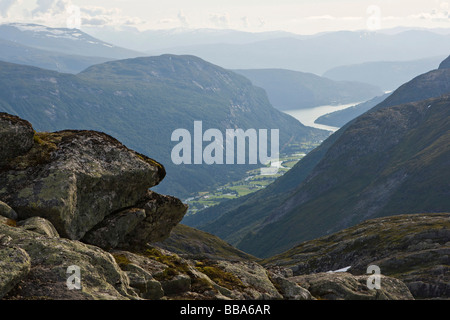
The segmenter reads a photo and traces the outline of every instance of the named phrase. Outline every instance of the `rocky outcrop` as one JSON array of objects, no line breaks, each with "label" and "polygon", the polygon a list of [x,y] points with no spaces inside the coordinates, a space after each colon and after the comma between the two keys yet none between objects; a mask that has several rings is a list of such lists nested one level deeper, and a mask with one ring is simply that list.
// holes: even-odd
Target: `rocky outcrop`
[{"label": "rocky outcrop", "polygon": [[[0,235],[9,239],[7,243],[3,242],[5,249],[0,249],[1,260],[0,265],[0,275],[5,276],[11,283],[3,293],[8,293],[6,299],[37,299],[41,300],[52,299],[60,300],[73,299],[77,300],[94,299],[130,299],[137,296],[129,289],[129,281],[127,277],[118,266],[110,254],[96,247],[87,245],[77,241],[50,237],[18,227],[12,227],[0,223]],[[81,290],[71,289],[66,285],[72,274],[69,267],[76,266],[80,269]],[[4,251],[16,253],[16,257],[11,257],[12,263],[4,259]]]},{"label": "rocky outcrop", "polygon": [[[1,279],[2,296],[22,280],[21,291],[9,294],[23,297],[46,296],[49,291],[51,298],[86,298],[90,299],[107,298],[120,299],[138,296],[129,285],[130,277],[120,269],[110,254],[99,248],[109,249],[134,243],[142,244],[164,240],[186,212],[187,206],[175,198],[156,194],[147,189],[160,183],[165,175],[164,167],[156,161],[127,148],[115,139],[103,133],[92,131],[63,131],[51,133],[35,133],[30,123],[17,117],[0,113],[0,137],[1,141],[0,160],[0,237],[5,248],[2,253],[11,258],[2,260],[1,271],[7,279]],[[83,290],[68,292],[63,280],[67,277],[64,270],[72,265],[77,266],[87,274],[89,280],[83,279]],[[133,285],[142,282],[142,274],[137,277],[131,277]],[[90,246],[78,241],[84,238],[97,246]],[[144,279],[149,288],[155,283]],[[31,258],[20,260],[21,254]],[[47,285],[37,285],[44,281]]]},{"label": "rocky outcrop", "polygon": [[341,273],[321,273],[295,277],[288,280],[300,285],[306,289],[317,299],[334,300],[413,300],[414,298],[406,285],[398,279],[382,276],[380,278],[380,289],[369,289],[367,285],[368,275],[362,276],[356,276],[343,272]]},{"label": "rocky outcrop", "polygon": [[[148,292],[143,283],[147,280],[153,279],[160,283],[165,299],[191,299],[214,300],[278,299],[283,298],[272,282],[267,271],[260,265],[254,262],[215,260],[206,259],[202,260],[185,259],[169,251],[155,247],[144,247],[135,252],[125,251],[112,251],[113,255],[121,268],[127,272],[132,279],[142,279],[134,286],[141,297],[148,296]],[[154,296],[155,283],[153,285],[152,296]],[[161,291],[157,289],[157,293]]]},{"label": "rocky outcrop", "polygon": [[10,247],[2,248],[0,246],[0,299],[2,298],[12,289],[23,279],[27,276],[30,270],[30,258],[27,253],[23,250],[19,248],[15,247],[9,248]]},{"label": "rocky outcrop", "polygon": [[437,213],[435,214],[417,214],[388,217],[370,220],[332,235],[305,242],[287,252],[264,261],[265,267],[276,266],[290,268],[295,275],[305,275],[324,272],[349,267],[348,272],[357,275],[366,274],[369,265],[377,265],[383,275],[394,277],[404,282],[409,288],[415,298],[450,298],[450,213]]},{"label": "rocky outcrop", "polygon": [[34,131],[30,123],[18,117],[5,113],[0,113],[0,167],[6,164],[9,160],[27,152],[32,148],[33,144]]},{"label": "rocky outcrop", "polygon": [[153,160],[128,149],[115,139],[102,133],[89,131],[64,131],[55,133],[40,133],[31,138],[32,148],[26,153],[8,161],[0,171],[0,180],[2,184],[0,191],[0,199],[13,208],[21,220],[35,216],[39,216],[50,220],[62,236],[78,240],[110,214],[118,210],[132,206],[145,196],[148,188],[156,185],[164,178],[165,172],[162,166]]},{"label": "rocky outcrop", "polygon": [[14,220],[17,220],[18,217],[16,212],[9,206],[3,202],[0,201],[0,216]]},{"label": "rocky outcrop", "polygon": [[21,227],[26,230],[33,231],[43,235],[45,235],[51,238],[58,238],[60,237],[57,231],[51,222],[43,218],[39,217],[34,217],[24,220],[20,221],[16,223],[16,225]]}]

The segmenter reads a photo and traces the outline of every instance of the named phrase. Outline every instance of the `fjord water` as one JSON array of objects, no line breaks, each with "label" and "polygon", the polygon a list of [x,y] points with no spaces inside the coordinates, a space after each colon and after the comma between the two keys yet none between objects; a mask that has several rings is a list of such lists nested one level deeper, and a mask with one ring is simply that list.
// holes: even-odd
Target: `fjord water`
[{"label": "fjord water", "polygon": [[300,121],[303,125],[316,128],[330,131],[334,132],[338,130],[338,127],[329,126],[315,123],[315,121],[321,116],[333,112],[346,109],[355,105],[359,104],[361,102],[354,102],[354,103],[339,105],[327,105],[304,109],[299,109],[282,111],[288,114]]}]

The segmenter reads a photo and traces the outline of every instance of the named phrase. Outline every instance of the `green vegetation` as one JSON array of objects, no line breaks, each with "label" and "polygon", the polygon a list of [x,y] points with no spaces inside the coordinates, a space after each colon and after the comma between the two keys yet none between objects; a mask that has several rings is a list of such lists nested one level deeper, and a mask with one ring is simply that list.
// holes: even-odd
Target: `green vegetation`
[{"label": "green vegetation", "polygon": [[239,289],[245,289],[245,286],[240,279],[233,274],[225,271],[218,266],[214,261],[206,260],[197,262],[196,269],[201,272],[205,274],[213,281],[220,286],[224,287],[230,290]]},{"label": "green vegetation", "polygon": [[214,189],[210,189],[206,191],[199,192],[186,199],[185,201],[189,206],[187,216],[196,214],[196,213],[205,209],[219,204],[224,201],[231,199],[236,199],[250,194],[265,188],[288,171],[311,150],[320,144],[316,144],[310,143],[298,145],[300,144],[289,145],[287,149],[294,154],[286,154],[284,153],[280,155],[280,167],[277,174],[273,175],[261,175],[260,169],[254,169],[246,172],[244,176],[240,179],[220,186]]}]

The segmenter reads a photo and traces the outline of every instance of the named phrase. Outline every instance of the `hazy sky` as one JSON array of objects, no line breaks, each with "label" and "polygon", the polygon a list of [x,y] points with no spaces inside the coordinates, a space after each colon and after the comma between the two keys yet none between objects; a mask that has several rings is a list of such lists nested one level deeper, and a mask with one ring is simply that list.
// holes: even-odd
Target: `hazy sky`
[{"label": "hazy sky", "polygon": [[162,0],[158,1],[138,0],[0,0],[0,23],[13,22],[31,22],[58,27],[74,26],[89,27],[95,26],[134,27],[141,29],[163,29],[183,27],[188,28],[224,28],[255,32],[281,30],[304,34],[336,30],[352,30],[390,28],[398,26],[438,28],[450,28],[450,0],[247,0]]}]

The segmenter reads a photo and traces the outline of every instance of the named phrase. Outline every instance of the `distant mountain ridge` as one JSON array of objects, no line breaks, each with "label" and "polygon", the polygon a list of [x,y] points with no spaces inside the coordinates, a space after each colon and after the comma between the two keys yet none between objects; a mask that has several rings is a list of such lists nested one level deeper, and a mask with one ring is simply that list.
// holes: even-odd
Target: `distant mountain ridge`
[{"label": "distant mountain ridge", "polygon": [[0,24],[0,38],[6,40],[34,48],[49,51],[56,53],[94,57],[100,57],[114,59],[118,59],[131,58],[145,55],[145,54],[116,46],[97,39],[77,29],[61,28],[52,28],[41,25],[20,23],[13,23],[9,24]]},{"label": "distant mountain ridge", "polygon": [[357,82],[341,81],[335,81],[313,74],[281,69],[250,69],[245,70],[233,70],[236,72],[245,76],[256,86],[262,87],[266,91],[273,106],[280,110],[290,110],[315,107],[325,105],[338,105],[367,100],[383,93],[382,90],[375,86]]},{"label": "distant mountain ridge", "polygon": [[[343,31],[326,33],[303,39],[291,37],[282,37],[244,44],[217,43],[213,44],[183,45],[170,48],[158,49],[148,51],[149,54],[155,55],[167,53],[178,54],[189,54],[197,56],[228,69],[251,69],[278,68],[313,73],[321,75],[332,68],[347,65],[378,61],[400,61],[424,59],[433,56],[447,55],[450,50],[450,34],[440,34],[424,30],[410,30],[392,34],[387,34],[380,32],[354,31]],[[430,48],[434,49],[430,55]]]},{"label": "distant mountain ridge", "polygon": [[355,81],[368,83],[379,87],[386,91],[392,91],[396,89],[401,85],[413,78],[428,71],[436,69],[444,57],[444,54],[442,56],[410,61],[385,61],[367,62],[359,64],[349,65],[336,67],[325,72],[322,76],[339,81]]},{"label": "distant mountain ridge", "polygon": [[0,44],[1,48],[0,53],[0,60],[6,62],[22,64],[46,69],[66,73],[71,73],[75,74],[80,72],[92,65],[112,60],[111,58],[92,57],[77,55],[72,55],[44,50],[39,49],[23,45],[13,41],[5,40],[0,38]]}]

